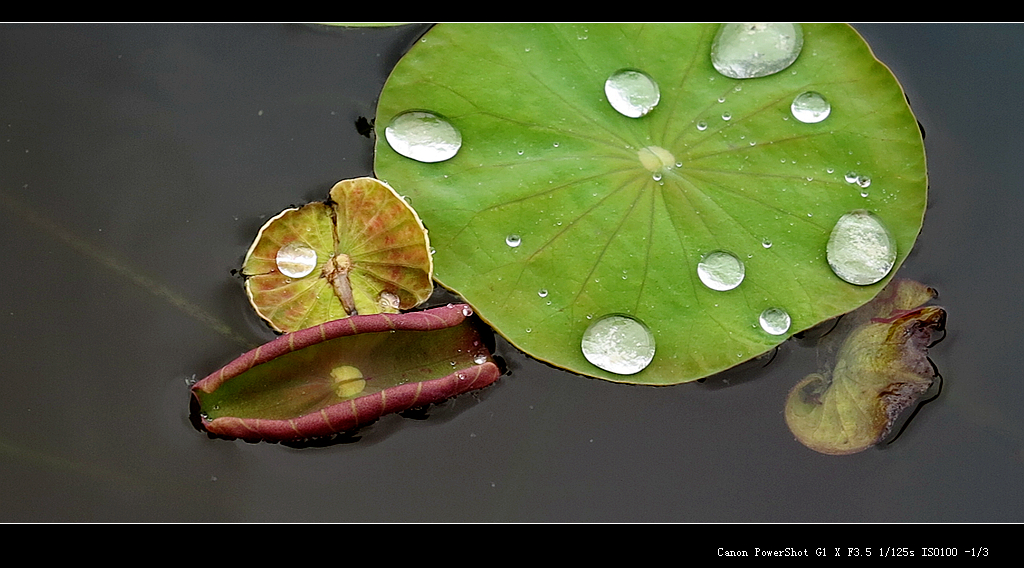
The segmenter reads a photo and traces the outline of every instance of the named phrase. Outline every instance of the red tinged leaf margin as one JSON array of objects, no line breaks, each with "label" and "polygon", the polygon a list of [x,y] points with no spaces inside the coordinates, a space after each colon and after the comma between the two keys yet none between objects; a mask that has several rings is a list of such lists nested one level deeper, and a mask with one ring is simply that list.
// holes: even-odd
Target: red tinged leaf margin
[{"label": "red tinged leaf margin", "polygon": [[[471,321],[472,309],[463,303],[413,313],[362,315],[332,321],[282,336],[244,354],[192,386],[192,394],[199,406],[201,426],[212,434],[254,441],[293,441],[325,436],[349,430],[372,422],[384,415],[434,403],[493,383],[501,374]],[[387,361],[386,379],[378,379],[370,372],[365,378],[366,389],[353,396],[336,396],[331,387],[330,375],[323,381],[323,358],[353,360],[358,368],[370,370],[369,357],[380,359],[382,355],[397,362]],[[320,369],[319,376],[294,378],[288,376],[298,367]],[[288,392],[307,399],[291,405]],[[238,416],[221,412],[222,405],[236,409]],[[248,405],[237,398],[259,399],[258,405]],[[429,344],[425,354],[411,348]],[[332,341],[331,352],[317,350]],[[429,336],[401,332],[431,332]],[[370,337],[369,342],[359,342],[359,336]]]}]

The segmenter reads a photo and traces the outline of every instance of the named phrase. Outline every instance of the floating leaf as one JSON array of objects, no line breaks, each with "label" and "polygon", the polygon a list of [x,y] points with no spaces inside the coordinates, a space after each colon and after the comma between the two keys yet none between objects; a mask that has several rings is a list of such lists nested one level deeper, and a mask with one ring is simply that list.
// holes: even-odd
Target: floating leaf
[{"label": "floating leaf", "polygon": [[[763,77],[736,80],[717,72],[710,57],[718,24],[441,24],[429,31],[397,65],[382,92],[377,111],[375,173],[412,198],[436,248],[436,279],[462,295],[499,332],[529,355],[575,372],[622,382],[671,385],[713,374],[769,350],[793,334],[866,303],[892,275],[865,287],[840,280],[830,269],[824,252],[835,223],[850,211],[869,210],[891,234],[896,251],[895,272],[912,247],[923,221],[927,183],[922,137],[899,84],[853,29],[845,25],[802,25],[802,48],[790,66]],[[592,321],[610,314],[627,315],[649,327],[658,349],[650,365],[636,374],[623,375],[601,369],[584,358],[580,340]],[[443,117],[460,134],[461,146],[452,158],[430,164],[402,156],[388,145],[382,128],[410,109]],[[827,116],[815,122],[794,118],[793,103],[807,92],[830,104]],[[784,311],[791,320],[782,333],[765,332],[758,319],[768,307]],[[653,82],[616,80],[623,70],[635,71]],[[606,83],[614,77],[616,105],[607,98]],[[716,273],[726,279],[710,287],[701,280]],[[629,85],[643,86],[632,99]]]},{"label": "floating leaf", "polygon": [[416,214],[406,202],[386,184],[371,177],[340,181],[331,190],[329,202],[318,202],[284,211],[267,222],[260,230],[243,263],[246,291],[256,311],[278,331],[294,331],[355,314],[396,313],[401,309],[409,309],[425,301],[432,291],[432,261],[426,232]]},{"label": "floating leaf", "polygon": [[467,314],[472,314],[467,305],[450,305],[420,312],[355,316],[326,323],[280,337],[245,354],[193,386],[192,392],[200,407],[203,427],[214,434],[251,440],[299,440],[342,432],[373,421],[383,415],[426,405],[493,383],[501,374]]},{"label": "floating leaf", "polygon": [[871,302],[844,317],[839,327],[822,339],[826,346],[843,342],[836,356],[833,369],[810,375],[793,388],[787,399],[785,415],[788,426],[800,442],[818,452],[835,455],[856,453],[876,444],[888,435],[898,417],[927,391],[937,375],[926,354],[935,333],[943,329],[946,313],[941,307],[923,305],[935,297],[934,290],[911,280],[894,280]]}]

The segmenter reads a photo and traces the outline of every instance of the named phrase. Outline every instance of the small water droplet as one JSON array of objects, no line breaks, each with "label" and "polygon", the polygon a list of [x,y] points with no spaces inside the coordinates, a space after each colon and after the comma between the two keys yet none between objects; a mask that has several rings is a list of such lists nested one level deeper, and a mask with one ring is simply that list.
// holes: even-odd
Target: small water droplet
[{"label": "small water droplet", "polygon": [[762,244],[763,248],[767,249],[771,248],[773,244],[772,241],[767,238],[762,239]]},{"label": "small water droplet", "polygon": [[655,342],[653,334],[641,321],[626,315],[612,314],[600,318],[592,323],[583,334],[581,345],[584,356],[589,362],[606,371],[623,375],[630,375],[640,372],[650,364],[655,354]]},{"label": "small water droplet", "polygon": [[809,91],[796,96],[791,105],[791,111],[794,117],[799,121],[803,123],[818,123],[824,120],[829,116],[831,109],[831,105],[820,93]]},{"label": "small water droplet", "polygon": [[315,250],[297,241],[293,241],[279,249],[276,258],[276,264],[281,273],[292,278],[301,278],[309,274],[315,269],[317,262],[317,254]]},{"label": "small water droplet", "polygon": [[835,169],[831,167],[827,167],[829,168],[826,168],[826,172],[830,174],[834,173]]},{"label": "small water droplet", "polygon": [[524,153],[524,151],[522,150],[518,150],[517,153],[519,155],[523,155]]},{"label": "small water droplet", "polygon": [[474,356],[473,360],[475,364],[480,365],[484,364],[487,360],[487,356],[483,354],[478,354]]},{"label": "small water droplet", "polygon": [[462,137],[458,130],[445,119],[433,113],[422,111],[407,111],[395,117],[385,129],[385,137],[389,145],[398,153],[408,158],[427,163],[441,162],[453,158],[461,147]]},{"label": "small water droplet", "polygon": [[631,69],[622,69],[612,74],[605,82],[605,93],[608,101],[614,109],[625,116],[632,118],[638,118],[646,115],[656,107],[660,99],[660,91],[656,82],[644,72]]},{"label": "small water droplet", "polygon": [[764,310],[759,317],[759,324],[764,331],[772,335],[781,335],[786,333],[789,329],[791,325],[791,317],[783,308],[771,307]]},{"label": "small water droplet", "polygon": [[861,191],[860,192],[860,196],[865,198],[869,196],[869,192],[867,190],[863,190]]},{"label": "small water droplet", "polygon": [[847,183],[856,183],[859,176],[856,172],[850,171],[845,174],[844,178]]},{"label": "small water droplet", "polygon": [[520,246],[521,242],[521,237],[517,234],[510,234],[505,238],[505,243],[510,247],[514,248]]},{"label": "small water droplet", "polygon": [[866,188],[871,185],[871,181],[870,177],[866,176],[859,176],[856,180],[857,185],[862,188]]},{"label": "small water droplet", "polygon": [[727,112],[724,112],[722,115],[722,119],[726,121],[727,121],[731,120],[732,116],[731,113]]},{"label": "small water droplet", "polygon": [[799,24],[787,23],[729,23],[721,26],[713,42],[711,49],[711,59],[714,66],[720,73],[728,77],[739,79],[762,77],[776,73],[789,67],[797,58],[802,48],[803,42],[802,29]]},{"label": "small water droplet", "polygon": [[559,147],[559,142],[554,142],[552,146],[556,148]]},{"label": "small water droplet", "polygon": [[715,251],[704,256],[698,264],[697,271],[700,279],[704,285],[713,290],[724,291],[736,288],[743,280],[745,271],[743,262],[732,253],[724,251]]},{"label": "small water droplet", "polygon": [[660,172],[656,172],[652,175],[652,179],[655,181],[659,181],[662,179],[662,175]]},{"label": "small water droplet", "polygon": [[893,267],[896,256],[896,242],[878,217],[866,210],[855,210],[841,217],[832,230],[826,249],[828,263],[837,276],[850,283],[858,285],[868,285],[876,283],[886,277]]},{"label": "small water droplet", "polygon": [[696,123],[696,127],[699,131],[703,131],[707,129],[708,125],[706,121],[701,120]]},{"label": "small water droplet", "polygon": [[391,292],[385,290],[385,291],[380,292],[378,299],[378,305],[385,311],[393,311],[397,312],[400,308],[400,300],[399,296]]},{"label": "small water droplet", "polygon": [[725,98],[724,96],[721,96],[716,100],[720,103],[724,103],[726,99]]},{"label": "small water droplet", "polygon": [[473,311],[471,307],[467,306],[466,306],[462,308],[462,313],[464,317],[468,317],[472,316],[474,312]]},{"label": "small water droplet", "polygon": [[543,289],[543,288],[538,291],[538,296],[542,298],[547,297],[548,293],[547,289]]}]

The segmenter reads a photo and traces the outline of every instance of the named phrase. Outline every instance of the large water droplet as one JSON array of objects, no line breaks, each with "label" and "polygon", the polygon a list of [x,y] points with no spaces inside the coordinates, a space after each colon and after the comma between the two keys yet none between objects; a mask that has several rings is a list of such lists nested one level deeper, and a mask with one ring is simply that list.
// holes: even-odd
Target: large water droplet
[{"label": "large water droplet", "polygon": [[742,261],[731,253],[724,251],[716,251],[706,255],[699,263],[697,269],[698,275],[703,284],[711,289],[719,291],[727,291],[735,288],[743,281],[745,270]]},{"label": "large water droplet", "polygon": [[786,69],[797,59],[803,44],[802,28],[797,23],[730,23],[721,25],[712,45],[711,57],[714,67],[725,76],[738,79],[763,77]]},{"label": "large water droplet", "polygon": [[627,117],[638,118],[648,114],[658,103],[660,99],[660,91],[658,85],[650,76],[640,71],[628,69],[623,69],[614,73],[605,82],[605,93],[608,101],[615,110]]},{"label": "large water droplet", "polygon": [[791,317],[783,308],[772,307],[764,310],[759,317],[759,324],[764,331],[772,335],[780,335],[784,334],[789,330],[791,323]]},{"label": "large water droplet", "polygon": [[505,238],[505,243],[510,247],[514,248],[520,246],[521,242],[521,237],[516,234],[510,234]]},{"label": "large water droplet", "polygon": [[311,273],[317,265],[317,254],[315,250],[299,242],[292,242],[279,249],[276,258],[276,264],[281,273],[291,278],[301,278]]},{"label": "large water droplet", "polygon": [[445,161],[455,156],[461,146],[462,138],[458,130],[445,119],[432,113],[421,111],[407,111],[395,117],[385,129],[385,136],[388,143],[397,153],[417,161],[430,163]]},{"label": "large water droplet", "polygon": [[829,116],[831,109],[831,105],[823,96],[816,92],[810,91],[798,95],[793,101],[791,105],[791,111],[794,117],[799,121],[805,123],[817,123],[823,121]]},{"label": "large water droplet", "polygon": [[641,372],[652,360],[655,353],[655,338],[646,325],[634,318],[623,315],[614,314],[602,317],[590,325],[584,333],[581,344],[584,356],[589,362],[602,369],[616,374],[629,375]]},{"label": "large water droplet", "polygon": [[850,283],[858,285],[870,285],[882,280],[892,269],[896,256],[896,242],[877,216],[865,210],[856,210],[842,216],[833,229],[827,244],[827,258],[830,266],[837,276]]}]

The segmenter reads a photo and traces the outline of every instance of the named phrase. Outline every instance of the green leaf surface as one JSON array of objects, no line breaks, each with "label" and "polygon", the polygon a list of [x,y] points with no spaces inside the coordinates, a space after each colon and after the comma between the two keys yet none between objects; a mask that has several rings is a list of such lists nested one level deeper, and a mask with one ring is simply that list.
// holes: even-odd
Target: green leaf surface
[{"label": "green leaf surface", "polygon": [[[861,287],[840,280],[830,268],[824,251],[834,225],[846,212],[869,209],[889,230],[897,247],[894,273],[911,249],[923,222],[927,186],[923,139],[899,84],[853,29],[845,25],[803,25],[803,51],[789,69],[758,79],[731,79],[716,72],[709,57],[717,24],[444,24],[433,27],[400,62],[384,87],[377,111],[376,174],[412,200],[435,245],[435,279],[462,295],[496,330],[529,355],[574,372],[627,383],[670,384],[694,380],[725,369],[771,349],[792,334],[868,302],[889,279]],[[658,349],[650,365],[635,375],[620,375],[599,369],[583,357],[580,337],[594,320],[617,312],[643,321],[654,335]],[[394,117],[408,110],[425,110],[446,118],[462,135],[462,147],[452,159],[424,164],[395,153],[383,132]],[[606,79],[620,69],[642,70],[660,86],[660,103],[646,116],[631,119],[612,108],[603,91]],[[745,278],[737,288],[719,292],[701,284],[696,265],[705,255],[728,250],[745,264]],[[810,90],[821,94],[833,106],[827,119],[809,125],[793,118],[792,100]],[[793,323],[786,334],[768,335],[758,324],[759,313],[773,306],[787,311]],[[855,173],[867,187],[845,181],[847,173]],[[517,247],[505,244],[509,234],[521,237]]]}]

